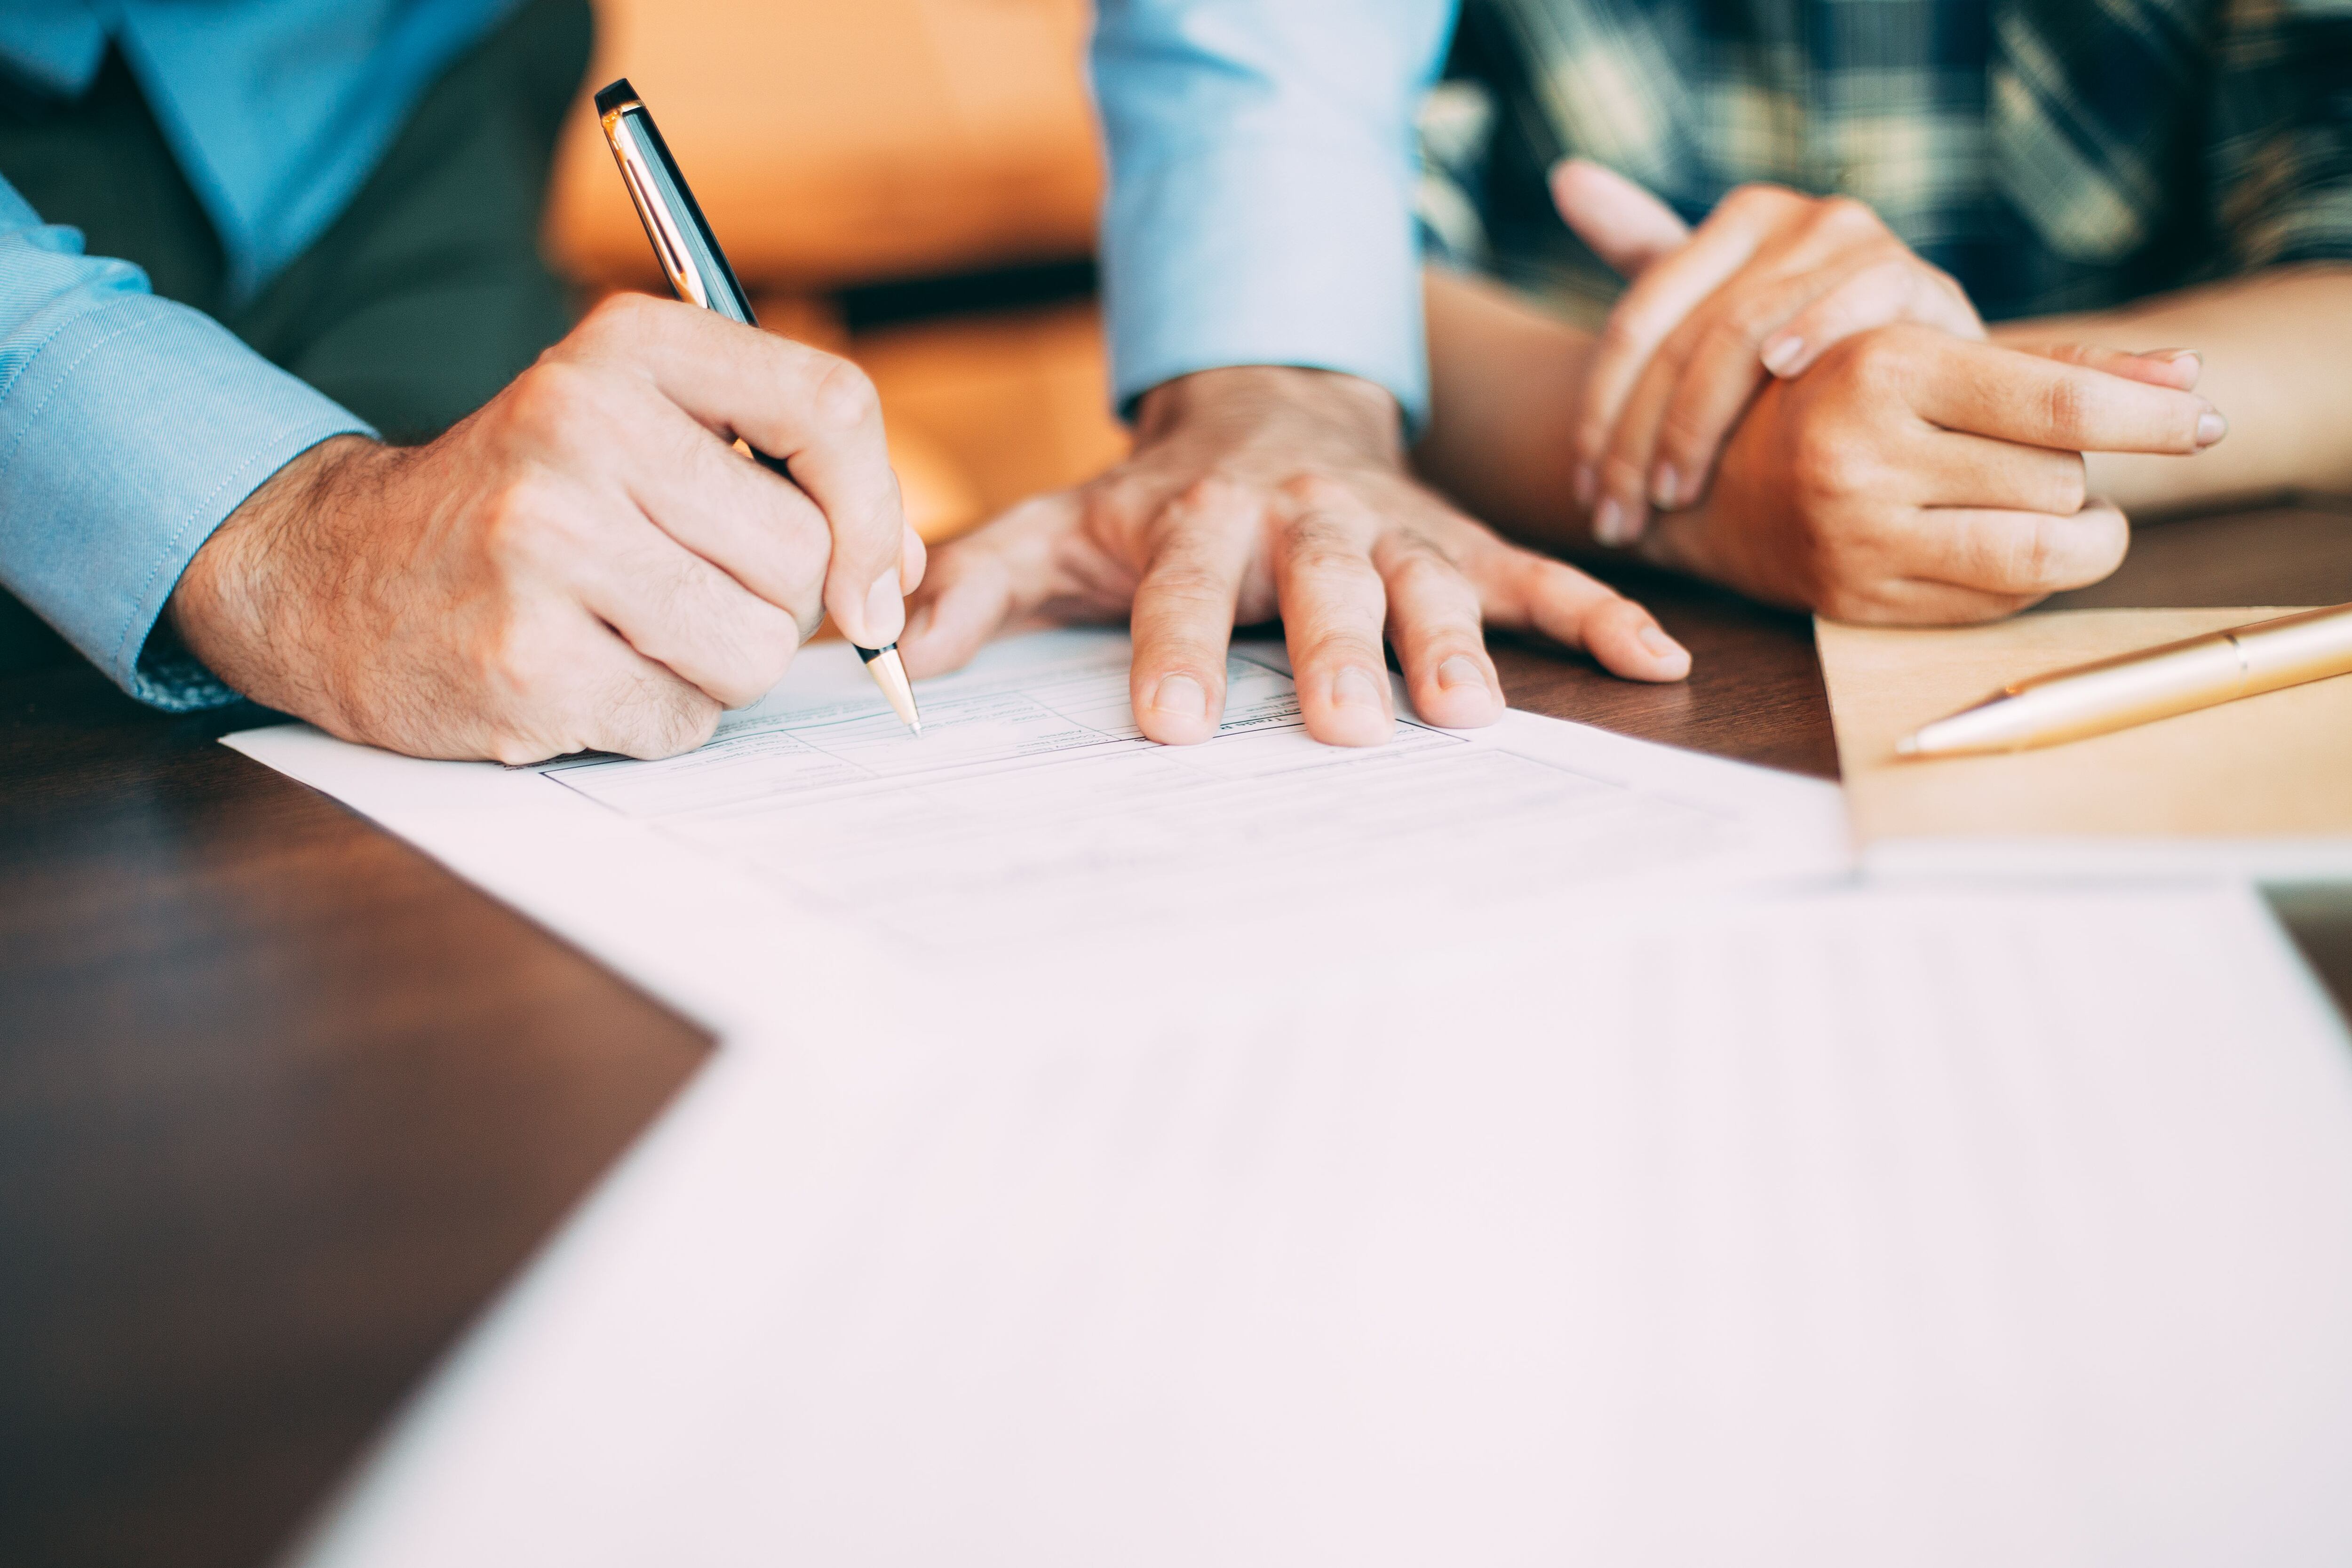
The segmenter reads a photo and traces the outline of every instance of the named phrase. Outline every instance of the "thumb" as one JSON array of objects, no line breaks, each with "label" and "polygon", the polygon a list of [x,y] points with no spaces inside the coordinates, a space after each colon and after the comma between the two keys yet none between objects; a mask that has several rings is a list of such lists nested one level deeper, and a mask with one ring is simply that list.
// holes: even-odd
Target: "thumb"
[{"label": "thumb", "polygon": [[1562,161],[1552,168],[1549,181],[1555,204],[1567,225],[1603,260],[1628,279],[1634,278],[1657,258],[1681,246],[1690,236],[1689,226],[1657,196],[1631,180],[1591,160],[1578,158]]},{"label": "thumb", "polygon": [[910,600],[908,624],[900,638],[900,652],[911,677],[923,678],[962,667],[992,635],[1035,613],[1061,586],[1055,566],[1057,541],[1076,530],[1080,511],[1076,491],[1060,491],[1029,499],[981,527],[942,544]]}]

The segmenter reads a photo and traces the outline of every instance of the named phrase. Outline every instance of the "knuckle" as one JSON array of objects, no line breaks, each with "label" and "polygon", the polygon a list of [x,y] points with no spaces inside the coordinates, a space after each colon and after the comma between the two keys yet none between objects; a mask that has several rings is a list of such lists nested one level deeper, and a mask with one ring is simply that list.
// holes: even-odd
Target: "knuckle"
[{"label": "knuckle", "polygon": [[1622,450],[1612,452],[1600,464],[1598,488],[1601,494],[1639,498],[1646,493],[1648,477],[1641,464]]},{"label": "knuckle", "polygon": [[566,361],[543,361],[524,371],[509,386],[507,400],[509,414],[527,430],[538,431],[560,426],[564,413],[575,401],[577,368]]},{"label": "knuckle", "polygon": [[2080,453],[2062,454],[2062,464],[2056,476],[2049,510],[2058,514],[2070,516],[2080,511],[2088,501],[2087,475],[2084,461]]},{"label": "knuckle", "polygon": [[584,366],[560,360],[544,360],[527,370],[511,384],[505,400],[511,427],[528,446],[541,449],[564,449],[586,444],[598,444],[595,432],[602,425],[604,411],[603,385],[597,373]]},{"label": "knuckle", "polygon": [[546,504],[539,481],[526,478],[501,488],[488,499],[479,516],[479,545],[485,558],[500,573],[510,574],[530,570],[545,559],[552,548],[560,552],[562,534],[568,531],[565,509]]},{"label": "knuckle", "polygon": [[1677,395],[1662,416],[1658,434],[1658,447],[1662,456],[1683,467],[1692,458],[1711,454],[1719,432],[1704,398],[1685,391]]},{"label": "knuckle", "polygon": [[1559,561],[1529,552],[1518,552],[1515,562],[1516,587],[1523,601],[1529,604],[1559,601],[1576,597],[1594,598],[1595,602],[1616,597],[1614,592]]},{"label": "knuckle", "polygon": [[1573,430],[1570,439],[1570,450],[1576,462],[1581,465],[1597,464],[1603,459],[1611,442],[1613,427],[1595,412],[1583,416]]},{"label": "knuckle", "polygon": [[657,318],[662,302],[648,295],[629,289],[609,293],[588,311],[578,330],[582,335],[593,339],[635,340],[642,336]]},{"label": "knuckle", "polygon": [[1433,546],[1421,542],[1402,547],[1391,555],[1384,574],[1391,596],[1424,604],[1444,597],[1460,597],[1467,592],[1467,585],[1457,567]]},{"label": "knuckle", "polygon": [[1781,324],[1787,313],[1784,302],[1768,291],[1759,291],[1737,301],[1711,321],[1700,344],[1700,355],[1726,353],[1750,354],[1759,349],[1763,340]]},{"label": "knuckle", "polygon": [[1845,338],[1823,356],[1833,367],[1832,373],[1874,402],[1903,394],[1912,342],[1912,330],[1897,323],[1873,327]]},{"label": "knuckle", "polygon": [[1162,493],[1161,486],[1133,465],[1125,465],[1087,484],[1079,492],[1079,506],[1088,525],[1124,528],[1159,510],[1158,503]]},{"label": "knuckle", "polygon": [[1346,484],[1327,474],[1310,471],[1294,475],[1284,480],[1279,488],[1279,493],[1286,504],[1298,512],[1318,514],[1338,513],[1352,510],[1355,502],[1354,493]]},{"label": "knuckle", "polygon": [[1566,622],[1587,626],[1619,603],[1629,603],[1609,586],[1554,559],[1525,553],[1517,560],[1482,607],[1489,614],[1500,611],[1520,620],[1545,623]]},{"label": "knuckle", "polygon": [[2086,398],[2080,382],[2071,374],[2050,377],[2041,399],[2042,418],[2046,431],[2054,439],[2070,444],[2077,439],[2088,410]]},{"label": "knuckle", "polygon": [[1221,615],[1232,595],[1232,585],[1219,575],[1196,563],[1180,561],[1159,563],[1147,576],[1145,591],[1157,601],[1175,607],[1214,605]]},{"label": "knuckle", "polygon": [[722,711],[717,700],[700,692],[667,684],[650,676],[639,678],[634,733],[622,748],[646,758],[674,755],[695,749],[709,740],[715,731]]},{"label": "knuckle", "polygon": [[819,418],[837,429],[852,429],[880,415],[880,396],[871,378],[858,366],[847,360],[827,355],[827,363],[816,377],[812,403]]},{"label": "knuckle", "polygon": [[1296,521],[1285,531],[1283,554],[1290,571],[1297,574],[1323,574],[1349,572],[1368,563],[1345,531],[1324,520],[1312,516]]},{"label": "knuckle", "polygon": [[773,532],[773,541],[781,571],[786,583],[795,589],[809,589],[822,586],[832,561],[832,539],[822,514],[811,507],[794,509],[793,515]]},{"label": "knuckle", "polygon": [[493,731],[488,741],[486,748],[491,759],[508,766],[520,766],[543,760],[552,753],[551,748],[525,733],[502,727]]},{"label": "knuckle", "polygon": [[1816,425],[1806,427],[1796,439],[1790,466],[1792,478],[1800,492],[1816,499],[1841,498],[1864,492],[1871,483],[1873,465],[1860,443],[1833,429]]},{"label": "knuckle", "polygon": [[747,650],[741,664],[719,696],[730,709],[749,706],[768,694],[782,679],[798,647],[797,626],[787,617],[783,635],[763,637]]},{"label": "knuckle", "polygon": [[1908,276],[1930,291],[1965,305],[1969,302],[1966,290],[1949,272],[1927,261],[1906,249],[1893,265],[1901,265]]},{"label": "knuckle", "polygon": [[2037,517],[2014,537],[2007,571],[1999,581],[1999,584],[2030,587],[2048,583],[2054,574],[2061,552],[2055,519]]},{"label": "knuckle", "polygon": [[539,706],[546,697],[552,670],[544,638],[533,628],[510,616],[503,619],[473,647],[470,673],[479,689],[487,694],[494,711],[526,713]]},{"label": "knuckle", "polygon": [[714,629],[730,653],[740,648],[745,621],[730,580],[695,557],[679,552],[662,571],[656,589],[667,625],[676,627],[707,627]]},{"label": "knuckle", "polygon": [[662,755],[675,755],[692,751],[706,743],[715,732],[722,711],[716,700],[698,695],[698,700],[680,701],[670,712],[667,721],[657,726],[656,742]]},{"label": "knuckle", "polygon": [[713,693],[730,708],[743,706],[765,695],[782,677],[799,646],[798,626],[792,616],[772,606],[760,604],[720,624],[724,642],[716,679],[719,689]]},{"label": "knuckle", "polygon": [[1528,584],[1548,592],[1577,591],[1592,593],[1612,599],[1618,597],[1615,592],[1560,561],[1528,552],[1519,552],[1517,556]]},{"label": "knuckle", "polygon": [[1211,473],[1194,478],[1184,485],[1162,508],[1163,512],[1188,515],[1220,512],[1246,503],[1248,492],[1244,485],[1222,474]]},{"label": "knuckle", "polygon": [[1816,221],[1832,233],[1851,234],[1879,231],[1883,226],[1874,211],[1866,204],[1850,195],[1837,195],[1821,199],[1816,209]]},{"label": "knuckle", "polygon": [[1654,333],[1645,317],[1622,307],[1611,312],[1595,341],[1593,359],[1596,363],[1639,359],[1646,353]]},{"label": "knuckle", "polygon": [[1384,656],[1378,631],[1333,627],[1311,637],[1301,650],[1304,662],[1311,666],[1326,666],[1345,663],[1383,663]]},{"label": "knuckle", "polygon": [[1861,268],[1835,291],[1843,303],[1869,310],[1882,325],[1888,321],[1885,313],[1890,305],[1897,305],[1911,295],[1917,281],[1916,271],[1900,257],[1887,257]]},{"label": "knuckle", "polygon": [[1788,187],[1766,182],[1751,182],[1736,187],[1723,198],[1718,209],[1738,216],[1768,216],[1776,215],[1806,199]]}]

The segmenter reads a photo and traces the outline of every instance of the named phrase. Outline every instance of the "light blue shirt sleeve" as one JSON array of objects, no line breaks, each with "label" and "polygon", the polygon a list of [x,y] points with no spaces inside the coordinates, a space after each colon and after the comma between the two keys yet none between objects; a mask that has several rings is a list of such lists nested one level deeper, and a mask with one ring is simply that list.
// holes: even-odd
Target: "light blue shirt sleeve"
[{"label": "light blue shirt sleeve", "polygon": [[299,453],[337,433],[373,433],[350,412],[267,362],[203,313],[152,296],[140,269],[121,261],[84,257],[78,230],[45,225],[12,187],[0,180],[0,582],[134,696],[162,708],[188,709],[226,702],[235,695],[193,661],[146,658],[148,636],[187,563],[218,524],[257,486]]},{"label": "light blue shirt sleeve", "polygon": [[1389,388],[1414,426],[1426,410],[1426,374],[1412,205],[1414,110],[1439,68],[1454,15],[1452,0],[1103,0],[1093,41],[1093,67],[1111,168],[1101,247],[1115,393],[1122,407],[1153,385],[1198,370],[1237,364],[1301,365],[1354,374]]}]

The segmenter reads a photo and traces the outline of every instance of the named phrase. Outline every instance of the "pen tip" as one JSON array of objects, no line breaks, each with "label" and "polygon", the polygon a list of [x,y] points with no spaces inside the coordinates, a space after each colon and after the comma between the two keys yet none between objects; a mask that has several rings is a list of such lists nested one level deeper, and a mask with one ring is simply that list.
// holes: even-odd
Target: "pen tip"
[{"label": "pen tip", "polygon": [[1896,742],[1895,748],[1896,754],[1906,756],[1917,754],[1920,749],[1916,735],[1904,736]]},{"label": "pen tip", "polygon": [[920,731],[919,712],[897,646],[893,644],[878,650],[859,650],[868,670],[892,708],[911,731],[919,734]]}]

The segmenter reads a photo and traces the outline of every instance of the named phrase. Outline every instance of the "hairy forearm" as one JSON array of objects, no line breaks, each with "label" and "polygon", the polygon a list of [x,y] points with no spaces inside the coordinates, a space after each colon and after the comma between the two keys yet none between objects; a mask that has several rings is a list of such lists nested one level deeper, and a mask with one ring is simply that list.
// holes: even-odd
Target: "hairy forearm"
[{"label": "hairy forearm", "polygon": [[2088,458],[2090,488],[2135,515],[2189,509],[2293,491],[2352,493],[2352,382],[2343,372],[2352,361],[2352,268],[2333,265],[2282,268],[2147,299],[2115,310],[2004,322],[1992,330],[1995,340],[2014,343],[2084,342],[2126,349],[2189,348],[2199,352],[2205,366],[2197,390],[2227,417],[2231,433],[2218,446],[2191,457],[2093,454]]},{"label": "hairy forearm", "polygon": [[1572,494],[1573,430],[1592,337],[1546,314],[1498,283],[1432,268],[1423,273],[1432,394],[1432,416],[1412,456],[1421,476],[1476,516],[1514,535],[1563,551],[1591,544],[1590,528]]}]

